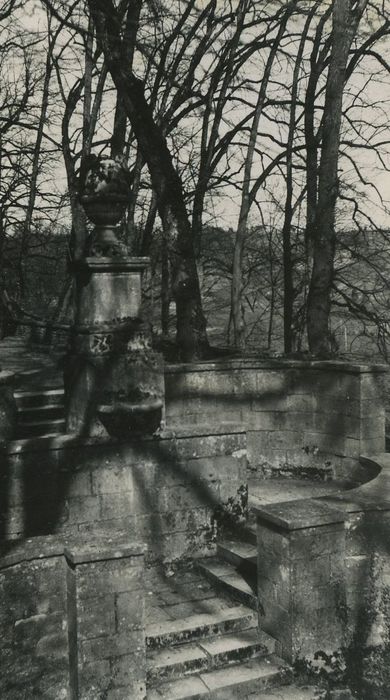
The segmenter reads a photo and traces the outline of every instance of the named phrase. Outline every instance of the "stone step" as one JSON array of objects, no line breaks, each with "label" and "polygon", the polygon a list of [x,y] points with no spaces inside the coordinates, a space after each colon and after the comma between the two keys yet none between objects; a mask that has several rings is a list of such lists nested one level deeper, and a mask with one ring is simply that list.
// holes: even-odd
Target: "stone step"
[{"label": "stone step", "polygon": [[39,421],[52,420],[64,418],[64,405],[59,403],[49,404],[51,403],[42,406],[22,407],[18,408],[18,424],[21,425],[32,422]]},{"label": "stone step", "polygon": [[15,439],[27,439],[33,437],[42,436],[50,434],[60,434],[65,432],[65,421],[62,417],[61,419],[25,422],[17,426],[16,436]]},{"label": "stone step", "polygon": [[58,404],[63,405],[64,399],[64,392],[63,388],[52,388],[50,389],[35,391],[15,391],[14,395],[18,408],[43,406],[47,406],[49,404]]},{"label": "stone step", "polygon": [[256,576],[255,571],[252,575],[239,572],[232,564],[217,557],[211,557],[206,559],[200,560],[197,564],[199,571],[216,585],[218,589],[228,594],[254,610],[258,609],[256,589]]},{"label": "stone step", "polygon": [[242,540],[254,545],[257,546],[257,537],[256,518],[253,512],[249,511],[248,518],[245,529],[242,534],[241,538]]},{"label": "stone step", "polygon": [[252,658],[262,655],[268,655],[269,649],[264,639],[258,632],[257,628],[252,628],[243,631],[205,638],[198,641],[149,652],[148,657],[148,681],[154,683],[158,680],[165,680],[179,677],[195,671],[203,671],[221,667],[226,667],[238,662],[245,662]]},{"label": "stone step", "polygon": [[[198,700],[208,698],[214,700],[244,700],[248,695],[255,700],[261,700],[262,696],[268,689],[277,687],[283,690],[282,685],[288,684],[292,677],[292,670],[288,665],[276,656],[272,655],[264,658],[255,658],[238,664],[190,675],[180,679],[159,684],[158,687],[148,689],[147,700]],[[275,696],[283,698],[282,694]]]},{"label": "stone step", "polygon": [[234,540],[225,540],[217,543],[217,551],[219,558],[230,563],[237,568],[247,568],[253,571],[253,567],[257,568],[257,548],[255,544]]},{"label": "stone step", "polygon": [[146,643],[148,649],[163,648],[172,645],[200,639],[212,635],[244,630],[257,624],[257,615],[253,610],[243,605],[228,607],[215,613],[199,614],[177,620],[160,622],[146,627]]},{"label": "stone step", "polygon": [[209,659],[206,652],[196,643],[192,642],[184,644],[160,649],[152,652],[148,652],[147,665],[147,682],[152,685],[159,681],[171,680],[193,672],[209,669]]}]

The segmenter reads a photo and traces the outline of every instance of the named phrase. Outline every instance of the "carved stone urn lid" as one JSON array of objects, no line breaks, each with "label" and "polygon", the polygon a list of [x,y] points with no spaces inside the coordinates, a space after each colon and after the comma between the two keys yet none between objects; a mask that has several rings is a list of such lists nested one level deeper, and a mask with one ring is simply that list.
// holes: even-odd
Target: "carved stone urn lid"
[{"label": "carved stone urn lid", "polygon": [[119,195],[122,197],[129,197],[131,185],[131,176],[126,161],[121,157],[112,158],[104,156],[91,155],[86,159],[85,168],[85,175],[84,180],[81,184],[81,195],[82,199],[97,197],[111,201]]},{"label": "carved stone urn lid", "polygon": [[126,162],[121,158],[113,158],[91,155],[85,162],[85,175],[80,194],[80,199],[88,218],[95,224],[96,228],[88,244],[88,255],[121,257],[127,255],[127,249],[116,237],[115,227],[122,219],[129,201],[131,177]]}]

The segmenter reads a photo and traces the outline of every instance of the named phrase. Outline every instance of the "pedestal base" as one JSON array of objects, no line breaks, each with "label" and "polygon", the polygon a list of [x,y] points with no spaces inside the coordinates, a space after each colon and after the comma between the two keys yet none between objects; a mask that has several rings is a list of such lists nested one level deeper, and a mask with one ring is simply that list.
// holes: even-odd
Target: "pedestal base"
[{"label": "pedestal base", "polygon": [[[150,332],[147,325],[141,323],[141,288],[142,274],[149,261],[144,258],[87,258],[78,278],[78,301],[77,324],[74,329],[72,348],[65,361],[64,375],[66,420],[66,432],[87,436],[107,434],[98,416],[101,406],[110,407],[110,419],[116,406],[123,404],[143,406],[159,400],[163,406],[164,400],[163,358],[152,350]],[[154,417],[149,433],[156,429]]]}]

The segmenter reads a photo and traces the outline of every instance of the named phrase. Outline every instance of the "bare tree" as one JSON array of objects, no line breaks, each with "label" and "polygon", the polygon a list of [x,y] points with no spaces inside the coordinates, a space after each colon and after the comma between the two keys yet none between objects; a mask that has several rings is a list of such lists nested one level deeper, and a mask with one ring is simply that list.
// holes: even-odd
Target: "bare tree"
[{"label": "bare tree", "polygon": [[157,196],[159,211],[169,244],[169,250],[173,271],[173,292],[176,304],[177,316],[177,340],[183,359],[190,359],[201,356],[207,348],[206,326],[202,311],[200,292],[190,225],[185,205],[181,181],[173,165],[172,158],[162,131],[154,119],[152,111],[146,99],[142,82],[126,66],[126,52],[121,35],[121,26],[116,9],[111,1],[89,0],[88,4],[96,27],[98,41],[103,50],[106,62],[115,86],[121,95],[126,112],[149,170],[153,186]]},{"label": "bare tree", "polygon": [[286,28],[287,23],[293,11],[295,3],[293,2],[288,4],[279,17],[277,23],[277,30],[266,63],[259,91],[250,131],[248,146],[245,158],[244,173],[238,226],[237,230],[233,261],[232,293],[232,314],[234,329],[234,341],[236,346],[242,350],[245,346],[245,325],[242,304],[242,261],[246,235],[249,212],[254,199],[251,195],[252,183],[252,169],[258,134],[259,124],[263,111],[266,98],[268,84],[274,60],[280,47],[280,43]]},{"label": "bare tree", "polygon": [[351,4],[350,0],[335,0],[333,10],[332,46],[327,80],[322,129],[322,142],[318,186],[318,198],[313,226],[313,268],[310,283],[307,314],[309,348],[315,355],[328,355],[331,351],[331,340],[329,330],[329,319],[334,268],[335,240],[335,209],[339,190],[338,177],[338,167],[343,99],[348,59],[352,43],[356,35],[360,20],[367,5],[367,0],[361,0]]}]

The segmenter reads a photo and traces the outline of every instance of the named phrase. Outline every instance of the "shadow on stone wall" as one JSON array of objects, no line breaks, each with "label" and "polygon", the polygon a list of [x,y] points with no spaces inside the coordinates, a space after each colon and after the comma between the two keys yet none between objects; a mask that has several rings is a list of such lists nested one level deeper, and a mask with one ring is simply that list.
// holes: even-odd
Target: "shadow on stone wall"
[{"label": "shadow on stone wall", "polygon": [[[109,439],[88,437],[95,420],[98,390],[91,392],[85,421],[80,435],[26,440],[3,448],[0,498],[1,518],[0,522],[3,550],[8,551],[14,546],[9,538],[26,538],[63,532],[93,532],[102,529],[125,532],[130,538],[147,542],[157,560],[177,559],[208,553],[214,548],[218,528],[237,528],[245,521],[247,504],[245,438],[242,428],[228,428],[208,426],[203,430],[198,426],[172,433],[166,431],[153,437],[134,434],[133,440],[124,442]],[[100,370],[109,371],[110,357]],[[95,377],[98,384],[100,373]]]}]

